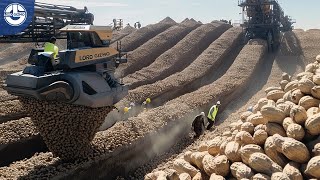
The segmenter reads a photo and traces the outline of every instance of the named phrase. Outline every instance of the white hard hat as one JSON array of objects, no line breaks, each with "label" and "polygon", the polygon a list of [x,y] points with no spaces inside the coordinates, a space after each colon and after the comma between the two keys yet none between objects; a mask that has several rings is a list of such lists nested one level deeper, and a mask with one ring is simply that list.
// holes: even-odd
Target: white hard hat
[{"label": "white hard hat", "polygon": [[217,101],[217,105],[221,105],[220,101]]},{"label": "white hard hat", "polygon": [[205,113],[203,112],[199,113],[204,116],[205,116]]}]

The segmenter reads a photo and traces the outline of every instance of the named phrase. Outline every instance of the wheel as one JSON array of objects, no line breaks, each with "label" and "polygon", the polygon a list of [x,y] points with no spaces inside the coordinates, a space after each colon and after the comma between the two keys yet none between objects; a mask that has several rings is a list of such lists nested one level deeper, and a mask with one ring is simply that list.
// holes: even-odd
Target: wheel
[{"label": "wheel", "polygon": [[68,102],[73,98],[74,94],[74,93],[73,89],[70,84],[64,81],[57,81],[47,86],[42,88],[39,92],[39,94],[42,98],[44,100],[51,101]]}]

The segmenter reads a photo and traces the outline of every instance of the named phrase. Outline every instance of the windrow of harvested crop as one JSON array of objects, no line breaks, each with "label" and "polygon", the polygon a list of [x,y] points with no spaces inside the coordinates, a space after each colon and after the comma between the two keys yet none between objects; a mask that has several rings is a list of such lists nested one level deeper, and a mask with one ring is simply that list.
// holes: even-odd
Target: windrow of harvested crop
[{"label": "windrow of harvested crop", "polygon": [[113,31],[111,43],[113,43],[117,41],[119,41],[126,36],[134,32],[135,30],[136,32],[136,28],[133,27],[129,25],[127,26],[121,30],[119,31]]},{"label": "windrow of harvested crop", "polygon": [[298,42],[301,47],[304,57],[307,60],[305,61],[310,63],[313,62],[315,57],[319,54],[320,44],[320,30],[318,29],[311,29],[306,31],[302,30],[295,30],[293,31],[297,38],[298,38]]},{"label": "windrow of harvested crop", "polygon": [[10,101],[18,99],[17,98],[17,97],[7,93],[8,92],[4,90],[0,90],[0,102]]},{"label": "windrow of harvested crop", "polygon": [[306,179],[320,179],[320,110],[319,106],[320,102],[320,60],[307,65],[304,72],[297,75],[294,79],[286,73],[283,74],[278,86],[265,88],[265,98],[261,98],[254,106],[252,111],[246,111],[239,115],[239,121],[231,124],[224,132],[221,136],[217,136],[213,140],[207,141],[202,143],[195,152],[188,151],[180,158],[174,161],[173,165],[173,169],[148,174],[145,178],[147,180],[155,178],[161,173],[164,177],[168,177],[166,171],[170,172],[170,175],[179,176],[185,175],[191,178],[197,177],[198,179],[210,177],[210,179],[277,179],[288,180],[295,179],[299,180]]},{"label": "windrow of harvested crop", "polygon": [[56,102],[39,101],[31,98],[20,98],[21,102],[29,113],[34,124],[36,126],[48,147],[51,152],[56,155],[65,160],[72,160],[86,157],[89,153],[90,143],[98,129],[111,109],[110,107],[98,108],[92,108]]},{"label": "windrow of harvested crop", "polygon": [[[129,91],[129,94],[116,105],[121,109],[126,106],[131,102],[135,102],[137,104],[141,103],[148,97],[152,99],[153,105],[158,106],[163,103],[159,103],[155,104],[154,98],[171,90],[177,90],[180,88],[184,88],[184,84],[190,83],[198,78],[200,78],[207,74],[209,70],[214,71],[220,67],[220,64],[226,54],[240,42],[240,35],[242,30],[238,28],[232,28],[227,30],[223,35],[216,40],[203,52],[199,55],[197,59],[190,64],[187,68],[170,76],[163,80],[156,82],[152,84],[146,84]],[[132,111],[132,116],[136,115],[141,111]],[[176,97],[176,93],[172,93],[172,99]]]},{"label": "windrow of harvested crop", "polygon": [[116,77],[123,77],[136,71],[141,69],[146,66],[150,65],[156,58],[176,44],[182,39],[189,33],[193,30],[201,25],[201,24],[195,21],[189,20],[171,27],[148,41],[133,51],[128,53],[128,61],[126,64],[122,64],[117,68],[116,73]]},{"label": "windrow of harvested crop", "polygon": [[200,78],[205,77],[209,73],[213,71],[217,71],[220,67],[221,63],[224,61],[224,57],[232,51],[238,45],[241,40],[242,36],[242,28],[231,28],[224,33],[215,41],[194,61],[186,68],[182,71],[174,74],[160,81],[155,82],[155,83],[142,86],[130,91],[128,95],[124,101],[133,102],[139,102],[143,101],[146,96],[152,99],[156,98],[156,97],[171,91],[187,87],[185,86],[194,81],[200,81]]},{"label": "windrow of harvested crop", "polygon": [[29,117],[25,118],[20,119],[8,122],[1,124],[0,125],[0,143],[1,145],[5,145],[30,138],[31,138],[39,134],[36,128],[33,123]]},{"label": "windrow of harvested crop", "polygon": [[124,83],[130,84],[130,88],[133,89],[139,86],[153,83],[166,77],[174,73],[182,70],[195,60],[211,43],[221,36],[222,32],[223,33],[231,27],[230,25],[226,24],[209,23],[201,26],[190,33],[182,40],[172,48],[164,53],[156,59],[153,63],[146,67],[134,73],[127,76],[123,79]]},{"label": "windrow of harvested crop", "polygon": [[[168,122],[180,119],[186,115],[191,113],[199,107],[208,105],[217,98],[227,96],[243,87],[247,81],[249,81],[260,62],[266,49],[266,45],[246,45],[225,75],[215,82],[194,92],[173,100],[169,102],[165,105],[140,114],[138,117],[130,118],[126,123],[118,123],[114,126],[106,131],[98,132],[95,137],[92,144],[94,145],[96,152],[93,154],[95,161],[82,162],[82,164],[76,164],[64,163],[52,157],[52,153],[40,153],[29,159],[19,161],[7,167],[0,168],[0,177],[7,178],[17,178],[22,176],[24,177],[51,178],[58,175],[68,176],[68,174],[77,173],[73,170],[82,168],[82,171],[95,164],[99,164],[103,161],[109,161],[103,159],[108,155],[112,155],[112,152],[118,149],[122,149],[122,153],[116,155],[119,156],[123,156],[125,152],[129,152],[136,146],[135,142],[141,141],[150,133],[155,132],[165,126]],[[43,166],[38,166],[45,158],[46,160]],[[230,81],[236,81],[234,87]],[[202,101],[198,98],[200,94],[204,94],[201,97]],[[217,88],[212,88],[215,86],[220,86]],[[184,119],[183,119],[187,123],[191,123]],[[37,167],[37,171],[33,170]]]},{"label": "windrow of harvested crop", "polygon": [[24,108],[23,107],[19,100],[14,100],[10,101],[0,102],[0,123],[3,123],[8,121],[17,119],[25,117],[28,115]]},{"label": "windrow of harvested crop", "polygon": [[[168,17],[158,23],[149,25],[140,29],[139,29],[128,35],[121,40],[122,47],[122,51],[127,52],[131,51],[137,48],[155,36],[159,34],[172,26],[177,24],[175,21]],[[118,43],[114,42],[115,43],[111,44],[112,47],[116,47]]]}]

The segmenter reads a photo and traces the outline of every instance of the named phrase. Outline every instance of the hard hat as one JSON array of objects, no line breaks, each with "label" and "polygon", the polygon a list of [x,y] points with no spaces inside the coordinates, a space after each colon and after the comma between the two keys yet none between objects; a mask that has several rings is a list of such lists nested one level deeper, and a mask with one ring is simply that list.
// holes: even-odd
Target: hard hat
[{"label": "hard hat", "polygon": [[221,105],[220,101],[217,101],[217,105]]},{"label": "hard hat", "polygon": [[151,103],[151,99],[149,98],[147,98],[146,101],[146,103]]},{"label": "hard hat", "polygon": [[248,111],[252,112],[253,110],[253,106],[249,106],[247,110]]},{"label": "hard hat", "polygon": [[124,111],[126,114],[129,110],[129,108],[128,107],[124,107]]},{"label": "hard hat", "polygon": [[204,116],[205,116],[205,113],[203,112],[199,113]]}]

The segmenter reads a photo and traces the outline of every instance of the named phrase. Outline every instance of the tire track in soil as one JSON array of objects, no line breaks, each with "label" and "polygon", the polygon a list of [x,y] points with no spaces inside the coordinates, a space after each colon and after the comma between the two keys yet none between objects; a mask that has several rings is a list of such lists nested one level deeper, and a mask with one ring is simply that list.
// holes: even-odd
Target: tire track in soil
[{"label": "tire track in soil", "polygon": [[[241,55],[240,59],[246,59],[250,62],[246,64],[236,63],[231,68],[234,70],[227,76],[220,78],[223,83],[218,85],[229,87],[227,91],[221,91],[211,92],[211,86],[204,87],[194,93],[173,100],[162,107],[153,109],[143,114],[140,114],[138,118],[131,118],[127,123],[114,127],[109,131],[97,133],[96,137],[93,143],[98,148],[91,160],[83,162],[78,162],[74,164],[60,162],[57,158],[53,158],[51,153],[40,153],[29,159],[24,160],[6,167],[0,168],[0,176],[15,177],[18,175],[23,178],[29,178],[36,177],[40,178],[56,177],[69,179],[86,178],[99,178],[103,178],[103,175],[108,175],[109,179],[113,174],[129,172],[132,167],[136,167],[137,163],[143,163],[149,152],[144,152],[144,150],[148,150],[152,144],[152,134],[156,137],[160,134],[155,133],[150,133],[151,129],[165,131],[166,128],[156,128],[162,126],[169,127],[165,125],[172,123],[175,125],[179,122],[187,123],[183,118],[185,115],[190,113],[194,115],[194,108],[201,107],[210,102],[212,98],[216,99],[218,95],[227,96],[236,89],[244,84],[243,82],[252,75],[251,71],[254,71],[255,64],[259,63],[256,59],[261,57],[254,56],[245,57]],[[237,75],[234,71],[249,72],[246,75],[242,74],[235,83],[225,80],[229,78],[233,80]],[[205,97],[209,99],[200,99],[196,97],[205,92],[213,95]],[[132,159],[137,152],[144,157],[141,159],[136,159],[133,162]],[[130,139],[136,139],[129,144],[124,146],[124,143],[131,141]],[[262,49],[253,49],[255,50],[262,53]],[[26,163],[29,165],[22,169],[18,167],[24,167]],[[191,102],[188,98],[196,98]],[[116,163],[120,163],[120,167],[116,167]],[[9,171],[10,169],[15,169],[20,171]],[[139,134],[130,134],[130,132],[135,132]],[[175,106],[178,104],[184,107]],[[150,121],[144,122],[147,118]],[[172,119],[181,119],[175,121]],[[37,169],[33,170],[36,165]],[[111,144],[113,143],[121,143],[119,144]],[[41,167],[40,163],[44,163]],[[249,46],[252,47],[259,47],[257,46]],[[150,119],[153,116],[154,120]],[[43,162],[44,158],[47,161]],[[11,174],[6,173],[11,172]]]},{"label": "tire track in soil", "polygon": [[[184,152],[189,151],[195,151],[199,147],[202,142],[212,139],[216,136],[221,135],[227,129],[229,124],[238,121],[239,117],[242,112],[246,111],[247,107],[252,106],[261,98],[265,97],[265,89],[272,86],[279,86],[280,79],[283,72],[287,72],[289,74],[293,76],[303,71],[305,61],[299,52],[301,52],[301,47],[297,44],[291,44],[286,42],[296,41],[294,36],[289,32],[284,34],[280,48],[278,52],[273,54],[268,54],[264,60],[262,65],[247,87],[245,92],[238,98],[234,101],[227,105],[227,106],[218,117],[218,123],[215,129],[211,132],[207,131],[198,139],[187,147],[188,148],[183,149],[179,143],[174,146],[177,151],[171,150],[171,151],[180,153],[173,153],[165,156],[164,161],[156,160],[148,165],[149,169],[148,173],[154,170],[162,170],[172,168],[173,163],[174,159],[178,158],[183,155]],[[182,142],[184,141],[189,142],[193,138],[189,136],[178,142]],[[287,51],[290,50],[294,49],[294,51]],[[221,102],[223,103],[223,99]]]}]

